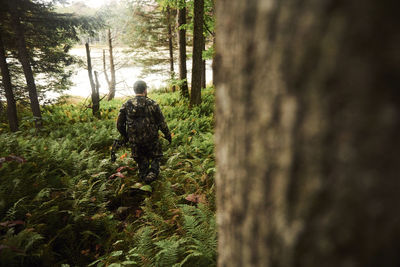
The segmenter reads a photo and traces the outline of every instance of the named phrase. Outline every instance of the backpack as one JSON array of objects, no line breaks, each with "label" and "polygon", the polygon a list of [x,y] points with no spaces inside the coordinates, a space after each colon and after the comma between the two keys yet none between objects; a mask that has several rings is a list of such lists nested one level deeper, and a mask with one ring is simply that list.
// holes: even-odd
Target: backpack
[{"label": "backpack", "polygon": [[151,143],[156,141],[158,137],[158,127],[155,121],[152,107],[151,103],[147,98],[143,97],[137,97],[130,100],[126,103],[127,131],[130,142],[137,144],[146,144]]}]

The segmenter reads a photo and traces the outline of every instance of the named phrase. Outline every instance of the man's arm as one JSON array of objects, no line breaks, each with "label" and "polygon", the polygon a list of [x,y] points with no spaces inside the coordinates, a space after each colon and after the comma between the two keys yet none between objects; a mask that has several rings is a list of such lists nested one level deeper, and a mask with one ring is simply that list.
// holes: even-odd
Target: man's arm
[{"label": "man's arm", "polygon": [[170,131],[165,121],[164,117],[160,108],[158,104],[156,106],[156,120],[160,130],[161,130],[164,135],[165,139],[167,139],[171,144],[171,136]]},{"label": "man's arm", "polygon": [[117,128],[120,134],[127,140],[128,138],[126,130],[126,112],[125,105],[123,105],[119,112],[119,113],[117,121]]}]

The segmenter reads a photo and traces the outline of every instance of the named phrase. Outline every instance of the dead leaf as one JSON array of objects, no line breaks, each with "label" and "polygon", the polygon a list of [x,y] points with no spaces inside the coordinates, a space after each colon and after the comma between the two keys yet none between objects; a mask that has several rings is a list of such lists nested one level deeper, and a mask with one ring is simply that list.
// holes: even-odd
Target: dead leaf
[{"label": "dead leaf", "polygon": [[16,221],[7,221],[0,223],[0,226],[8,227],[10,227],[8,228],[13,227],[17,225],[24,225],[25,223],[24,221],[18,220]]},{"label": "dead leaf", "polygon": [[126,169],[128,170],[135,171],[135,169],[131,167],[127,166],[121,166],[123,167],[119,167],[117,170],[117,172],[121,172]]},{"label": "dead leaf", "polygon": [[113,174],[108,178],[111,179],[117,177],[124,178],[126,177],[122,174],[123,173],[118,172]]},{"label": "dead leaf", "polygon": [[194,194],[189,194],[185,199],[190,202],[197,203],[201,203],[205,204],[206,203],[206,199],[205,195],[197,194],[196,194],[192,193]]}]

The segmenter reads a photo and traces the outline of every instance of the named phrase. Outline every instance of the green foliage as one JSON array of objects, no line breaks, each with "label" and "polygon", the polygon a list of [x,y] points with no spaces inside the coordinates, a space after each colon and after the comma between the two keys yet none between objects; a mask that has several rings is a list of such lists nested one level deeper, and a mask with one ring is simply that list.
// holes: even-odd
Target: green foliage
[{"label": "green foliage", "polygon": [[94,118],[82,105],[60,104],[43,107],[44,126],[41,131],[29,133],[33,123],[27,116],[28,111],[21,111],[23,118],[20,132],[10,134],[0,123],[0,148],[0,158],[13,154],[25,158],[25,162],[5,161],[0,168],[0,261],[6,266],[55,266],[65,264],[72,266],[216,266],[216,241],[214,180],[215,166],[213,150],[213,127],[214,91],[210,88],[203,91],[203,104],[189,110],[188,103],[179,93],[154,93],[149,96],[159,102],[173,135],[172,144],[162,141],[165,153],[161,169],[160,179],[149,185],[140,184],[134,161],[130,159],[128,150],[120,150],[115,164],[109,161],[109,152],[113,138],[119,137],[114,123],[123,100],[115,100],[102,104],[101,119]]},{"label": "green foliage", "polygon": [[[78,39],[78,32],[84,32],[88,34],[93,34],[94,30],[101,26],[102,21],[94,18],[81,16],[79,17],[72,14],[61,14],[54,11],[54,1],[46,1],[46,3],[39,1],[15,1],[19,14],[19,20],[23,28],[23,37],[26,43],[29,59],[36,83],[38,97],[45,100],[45,93],[50,91],[55,92],[61,92],[69,88],[71,84],[70,78],[73,73],[72,67],[80,61],[76,58],[68,53],[70,49]],[[12,14],[3,2],[0,12],[0,20],[2,39],[3,39],[15,97],[18,100],[28,99],[28,93],[26,89],[26,82],[22,68],[18,60],[18,50],[16,46],[18,35],[13,27]],[[4,94],[0,90],[0,97]]]}]

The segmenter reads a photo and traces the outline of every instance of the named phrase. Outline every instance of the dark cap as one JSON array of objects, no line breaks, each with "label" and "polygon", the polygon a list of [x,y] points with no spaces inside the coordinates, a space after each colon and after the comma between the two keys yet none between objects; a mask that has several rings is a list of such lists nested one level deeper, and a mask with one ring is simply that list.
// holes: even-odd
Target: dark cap
[{"label": "dark cap", "polygon": [[147,88],[147,86],[145,82],[141,80],[139,80],[135,82],[133,87],[134,91],[136,94],[140,94],[144,93],[144,92]]}]

